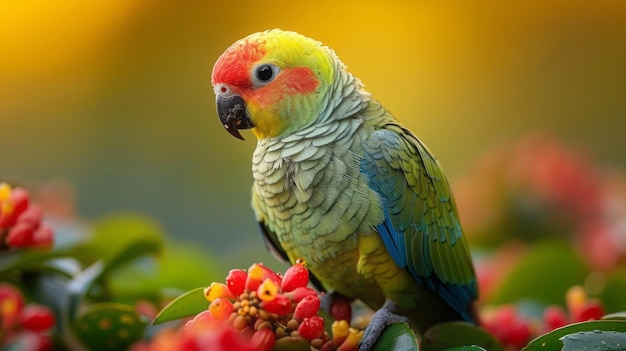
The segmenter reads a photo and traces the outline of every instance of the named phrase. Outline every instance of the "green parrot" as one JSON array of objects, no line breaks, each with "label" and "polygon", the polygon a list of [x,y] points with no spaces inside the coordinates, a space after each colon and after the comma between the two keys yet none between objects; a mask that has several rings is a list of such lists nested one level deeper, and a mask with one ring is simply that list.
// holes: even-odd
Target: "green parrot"
[{"label": "green parrot", "polygon": [[304,259],[319,288],[329,293],[324,296],[336,294],[361,301],[376,310],[361,342],[361,350],[369,350],[387,325],[400,321],[408,322],[419,333],[437,323],[456,320],[479,323],[473,304],[478,294],[474,268],[448,183],[439,164],[427,147],[410,131],[401,125],[381,104],[365,91],[361,82],[349,72],[333,51],[319,42],[294,32],[275,29],[250,35],[234,43],[216,61],[212,73],[218,116],[228,132],[242,140],[239,129],[251,129],[258,141],[252,160],[253,183],[252,205],[268,248],[280,257],[293,263],[298,259]]}]

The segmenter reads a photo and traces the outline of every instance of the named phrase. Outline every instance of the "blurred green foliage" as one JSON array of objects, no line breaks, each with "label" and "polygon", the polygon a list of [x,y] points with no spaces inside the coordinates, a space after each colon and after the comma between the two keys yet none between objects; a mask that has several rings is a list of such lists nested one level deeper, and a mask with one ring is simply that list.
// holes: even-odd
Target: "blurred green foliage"
[{"label": "blurred green foliage", "polygon": [[496,304],[504,304],[512,302],[527,300],[538,300],[545,304],[564,305],[564,292],[573,286],[584,282],[585,278],[589,272],[580,256],[574,251],[572,247],[564,243],[544,242],[534,244],[533,246],[506,276],[490,302]]},{"label": "blurred green foliage", "polygon": [[55,237],[66,244],[49,252],[25,250],[5,251],[0,256],[0,281],[10,282],[21,287],[29,300],[44,304],[55,312],[57,322],[53,333],[54,349],[80,349],[80,344],[90,349],[126,350],[131,344],[146,336],[146,329],[154,315],[147,314],[187,290],[208,285],[211,280],[217,280],[221,270],[212,258],[192,246],[173,244],[154,220],[139,215],[118,214],[108,216],[92,224],[92,229],[73,237],[71,242],[64,238],[68,233],[62,230],[55,231]]}]

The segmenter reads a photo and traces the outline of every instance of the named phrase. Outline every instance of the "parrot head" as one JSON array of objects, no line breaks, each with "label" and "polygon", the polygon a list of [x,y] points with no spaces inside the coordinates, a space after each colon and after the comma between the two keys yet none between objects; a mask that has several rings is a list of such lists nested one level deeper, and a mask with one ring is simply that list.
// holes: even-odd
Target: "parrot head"
[{"label": "parrot head", "polygon": [[258,139],[276,137],[296,131],[314,122],[324,107],[324,99],[335,74],[334,52],[320,43],[297,33],[275,29],[253,34],[234,43],[219,57],[214,66],[212,76],[212,82],[216,96],[217,111],[221,122],[228,132],[237,138],[243,139],[238,129],[251,129]]}]

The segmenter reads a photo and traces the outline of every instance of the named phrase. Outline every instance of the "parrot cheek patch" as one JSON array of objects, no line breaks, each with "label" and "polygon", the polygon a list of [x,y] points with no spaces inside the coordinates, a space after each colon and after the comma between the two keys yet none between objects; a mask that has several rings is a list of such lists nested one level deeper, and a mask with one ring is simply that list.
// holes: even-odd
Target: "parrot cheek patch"
[{"label": "parrot cheek patch", "polygon": [[304,95],[314,93],[319,85],[319,82],[314,73],[309,67],[297,67],[295,68],[286,68],[279,74],[273,82],[263,87],[252,90],[253,94],[251,97],[259,107],[268,107],[278,103],[286,97],[296,95]]},{"label": "parrot cheek patch", "polygon": [[286,69],[280,77],[284,80],[284,93],[288,95],[313,93],[317,89],[319,82],[314,73],[309,67],[297,67],[295,68]]}]

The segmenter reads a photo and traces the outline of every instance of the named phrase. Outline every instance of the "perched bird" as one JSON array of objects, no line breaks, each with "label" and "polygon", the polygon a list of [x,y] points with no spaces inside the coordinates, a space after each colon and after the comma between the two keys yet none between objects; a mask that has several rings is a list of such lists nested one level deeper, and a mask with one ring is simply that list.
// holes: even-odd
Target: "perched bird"
[{"label": "perched bird", "polygon": [[404,127],[364,89],[362,83],[347,70],[334,51],[319,42],[294,32],[275,29],[250,35],[236,42],[221,55],[214,66],[212,76],[218,115],[224,127],[235,137],[242,139],[239,129],[250,129],[258,140],[252,160],[253,182],[252,205],[268,247],[277,255],[292,262],[302,257],[321,289],[353,299],[359,299],[376,310],[362,340],[361,350],[370,350],[385,326],[398,321],[408,321],[418,333],[437,323],[455,320],[478,322],[472,302],[477,298],[476,278],[468,246],[464,237],[449,185],[440,166],[428,148],[410,131]]}]

